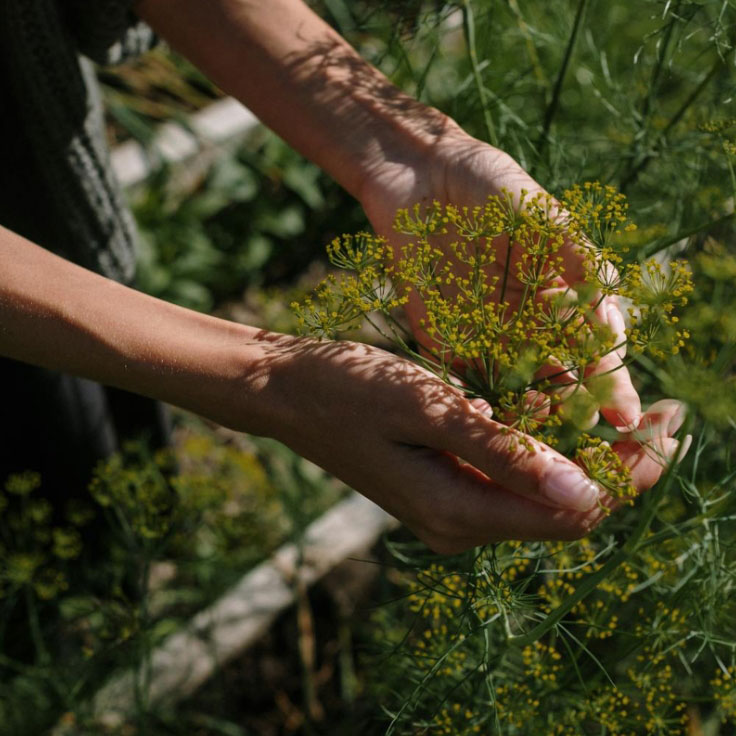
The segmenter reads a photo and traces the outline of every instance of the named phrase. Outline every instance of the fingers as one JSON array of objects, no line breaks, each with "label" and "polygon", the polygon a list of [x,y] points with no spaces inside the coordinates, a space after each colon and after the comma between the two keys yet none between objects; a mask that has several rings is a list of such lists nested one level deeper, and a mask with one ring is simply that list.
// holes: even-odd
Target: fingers
[{"label": "fingers", "polygon": [[613,334],[615,349],[605,355],[586,371],[586,380],[602,377],[608,384],[606,391],[601,392],[601,412],[607,421],[621,432],[630,431],[638,426],[641,416],[641,402],[637,392],[633,385],[629,372],[623,362],[626,354],[626,336],[624,319],[617,298],[609,296],[602,299],[592,314],[599,323],[607,325]]},{"label": "fingers", "polygon": [[604,298],[598,308],[597,313],[602,322],[608,325],[613,334],[617,353],[622,360],[626,357],[627,342],[626,327],[623,315],[618,299],[615,297],[609,296]]},{"label": "fingers", "polygon": [[[558,473],[569,481],[568,489],[576,484],[574,473],[582,474],[577,467],[554,451],[538,443],[522,446],[518,437],[481,413],[480,400],[475,400],[464,418],[454,412],[432,438],[441,441],[451,454],[429,448],[395,444],[393,452],[401,456],[395,463],[402,468],[399,480],[402,487],[413,488],[424,503],[411,508],[415,516],[406,522],[425,543],[438,553],[451,554],[485,543],[509,539],[529,540],[548,539],[572,540],[587,534],[608,515],[601,505],[614,509],[619,502],[602,493],[591,507],[551,508],[545,487],[551,473]],[[630,469],[634,485],[642,491],[651,488],[674,458],[680,459],[687,448],[687,440],[681,445],[666,433],[677,431],[682,422],[685,410],[679,402],[667,400],[654,404],[641,420],[638,431],[649,433],[650,441],[643,445],[630,434],[613,444],[613,448]],[[470,465],[459,462],[453,455],[464,458]]]},{"label": "fingers", "polygon": [[595,365],[588,368],[585,375],[586,380],[591,388],[596,378],[603,382],[603,390],[596,392],[600,394],[601,412],[606,420],[621,432],[627,432],[638,426],[641,419],[641,401],[637,392],[633,385],[630,374],[623,364],[621,357],[615,350],[603,356]]},{"label": "fingers", "polygon": [[633,484],[641,491],[646,491],[655,485],[668,465],[675,460],[679,459],[679,453],[680,444],[676,439],[667,437],[659,437],[654,442],[644,445],[634,441],[625,441],[614,443],[613,448],[631,471]]},{"label": "fingers", "polygon": [[[421,444],[449,452],[467,462],[498,485],[543,504],[576,511],[590,511],[599,502],[599,488],[578,466],[551,448],[492,419],[480,408],[463,401],[470,411],[457,408],[446,412],[436,421],[428,424]],[[677,451],[676,442],[667,436],[682,423],[683,410],[679,402],[667,401],[656,404],[640,421],[640,432],[646,432],[653,440],[643,444],[634,435],[624,438],[613,447],[632,468],[634,486],[641,490],[651,487]]]},{"label": "fingers", "polygon": [[[520,495],[491,480],[470,466],[461,464],[448,455],[425,448],[405,448],[400,449],[411,455],[411,462],[402,464],[406,471],[406,482],[411,483],[425,501],[422,514],[408,522],[409,527],[434,551],[441,554],[454,554],[479,545],[510,539],[525,540],[573,540],[589,534],[608,514],[597,503],[591,510],[554,509],[531,498]],[[624,441],[613,445],[631,471],[633,481],[638,488],[645,491],[657,482],[670,459],[678,452],[678,442],[672,438],[662,437],[655,453],[633,441]],[[612,510],[618,505],[615,500],[603,494],[600,503]]]},{"label": "fingers", "polygon": [[489,480],[485,475],[445,454],[426,448],[396,447],[403,457],[398,461],[404,469],[402,482],[416,490],[417,495],[425,501],[420,507],[412,509],[413,517],[400,516],[421,540],[438,554],[454,554],[479,545],[511,539],[526,540],[560,539],[569,540],[579,538],[589,533],[602,516],[597,506],[590,512],[554,509],[511,491],[497,483]]},{"label": "fingers", "polygon": [[649,439],[664,436],[673,436],[680,428],[686,416],[686,406],[682,402],[672,399],[663,399],[651,405],[640,421],[633,434],[635,439],[641,442],[645,442]]},{"label": "fingers", "polygon": [[[558,361],[552,361],[537,372],[536,379],[547,377],[561,387],[557,391],[562,401],[561,406],[562,414],[573,409],[577,419],[574,423],[582,428],[593,426],[598,422],[598,416],[594,414],[596,402],[601,404],[602,413],[608,422],[621,431],[629,431],[637,426],[641,416],[641,403],[628,371],[623,362],[626,354],[626,339],[625,324],[617,298],[611,296],[603,297],[597,296],[595,308],[589,313],[588,318],[609,328],[612,334],[614,350],[602,357],[597,364],[589,366],[585,373],[585,381],[605,376],[605,383],[598,380],[594,398],[583,388],[576,372],[571,370],[565,371]],[[549,288],[540,295],[552,308],[563,309],[566,302],[576,304],[577,294],[570,286],[563,288]],[[589,417],[581,416],[584,405],[588,407]],[[569,401],[572,395],[575,399],[574,403]]]},{"label": "fingers", "polygon": [[[586,373],[586,378],[605,375],[610,376],[611,388],[607,400],[602,403],[601,412],[606,419],[620,431],[626,431],[636,427],[641,417],[641,402],[631,380],[628,370],[623,363],[626,352],[626,337],[624,317],[617,298],[613,296],[602,297],[597,290],[591,301],[597,305],[592,311],[592,318],[600,323],[608,326],[613,334],[615,349],[604,357]],[[591,254],[583,245],[567,240],[562,250],[563,264],[563,277],[571,288],[590,279],[589,275]],[[619,278],[617,270],[610,262],[600,260],[596,265],[598,279],[601,283],[616,284]]]},{"label": "fingers", "polygon": [[686,435],[680,443],[672,437],[680,428],[686,416],[686,405],[670,398],[654,403],[642,417],[636,430],[624,436],[613,444],[613,448],[625,463],[631,468],[633,483],[641,490],[647,490],[653,486],[670,463],[681,461],[689,449],[692,439],[692,435]]},{"label": "fingers", "polygon": [[[520,495],[489,479],[470,466],[461,464],[449,456],[426,448],[405,448],[400,449],[411,455],[411,461],[401,463],[406,471],[406,482],[411,483],[426,501],[421,514],[407,522],[420,539],[439,554],[455,554],[475,546],[503,540],[573,540],[589,534],[608,514],[597,503],[591,510],[554,509],[531,498]],[[633,441],[617,443],[614,447],[630,469],[634,483],[642,490],[652,487],[659,479],[669,459],[678,451],[677,440],[661,437],[657,455]],[[600,503],[613,509],[618,502],[602,494]]]},{"label": "fingers", "polygon": [[[421,443],[429,447],[445,450],[469,463],[496,483],[518,494],[534,499],[540,503],[581,511],[592,509],[598,501],[599,489],[578,466],[549,447],[494,420],[474,408],[468,411],[459,407],[444,413],[438,420],[427,425]],[[471,408],[467,402],[463,402],[466,408]]]},{"label": "fingers", "polygon": [[[612,447],[632,473],[632,482],[639,491],[646,491],[656,484],[667,467],[673,462],[680,462],[688,452],[692,439],[691,435],[687,435],[681,442],[671,437],[681,426],[686,414],[686,406],[677,400],[665,399],[653,404],[643,416],[636,431],[622,436]],[[617,504],[610,498],[609,503],[603,502],[611,508],[615,508]]]},{"label": "fingers", "polygon": [[480,398],[476,398],[469,401],[470,405],[475,409],[483,414],[489,418],[493,418],[493,410],[490,404],[485,400]]}]

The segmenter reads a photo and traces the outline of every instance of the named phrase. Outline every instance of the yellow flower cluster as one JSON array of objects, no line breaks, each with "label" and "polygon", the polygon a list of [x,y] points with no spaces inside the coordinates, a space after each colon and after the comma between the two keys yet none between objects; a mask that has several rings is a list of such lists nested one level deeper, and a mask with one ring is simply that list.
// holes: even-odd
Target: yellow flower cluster
[{"label": "yellow flower cluster", "polygon": [[332,265],[347,272],[338,277],[332,274],[327,277],[318,288],[314,298],[306,297],[302,303],[295,302],[291,305],[297,316],[297,322],[301,331],[320,337],[333,337],[338,333],[348,331],[358,326],[363,319],[370,319],[370,314],[376,312],[389,313],[408,302],[408,289],[395,287],[391,277],[393,270],[391,251],[385,240],[366,233],[338,237],[326,247]]},{"label": "yellow flower cluster", "polygon": [[688,296],[693,290],[691,274],[684,262],[672,262],[665,265],[655,260],[649,260],[644,265],[632,264],[627,270],[626,279],[621,290],[621,294],[631,299],[635,306],[628,308],[631,326],[627,333],[631,348],[640,352],[646,350],[656,357],[665,357],[668,353],[677,354],[690,336],[689,331],[678,327],[679,319],[675,312],[676,308],[687,304]]},{"label": "yellow flower cluster", "polygon": [[736,156],[736,142],[726,137],[727,132],[736,127],[736,118],[727,118],[725,119],[707,121],[700,126],[701,130],[716,136],[721,140],[722,147],[725,153],[730,156]]},{"label": "yellow flower cluster", "polygon": [[579,439],[579,447],[576,456],[576,460],[585,470],[589,477],[612,496],[624,502],[632,504],[639,493],[633,483],[630,469],[625,465],[617,454],[613,452],[609,444],[599,438],[583,432]]},{"label": "yellow flower cluster", "polygon": [[38,473],[24,472],[9,476],[4,485],[4,493],[0,491],[0,598],[11,598],[21,590],[29,590],[40,599],[48,601],[68,589],[68,579],[65,571],[66,563],[79,557],[83,549],[79,528],[85,525],[91,518],[89,510],[76,503],[68,503],[65,516],[66,524],[60,526],[55,519],[51,502],[35,493],[41,486],[41,479]]},{"label": "yellow flower cluster", "polygon": [[[700,611],[699,601],[681,595],[683,558],[698,547],[692,531],[668,535],[678,510],[672,509],[662,516],[666,536],[662,529],[643,534],[641,548],[610,566],[622,548],[613,535],[600,535],[575,542],[506,542],[477,550],[470,557],[428,566],[407,584],[413,623],[408,631],[394,634],[392,644],[407,642],[406,676],[414,693],[404,702],[413,726],[395,733],[542,734],[565,736],[599,733],[621,736],[648,734],[684,736],[708,713],[696,705],[704,695],[714,699],[715,716],[736,724],[736,672],[727,653],[732,638],[725,634],[716,660],[725,662],[713,676],[711,667],[703,672],[715,615],[732,622],[732,613],[713,602],[713,611]],[[710,578],[714,561],[706,552],[701,567],[688,567],[691,576]],[[562,608],[566,611],[555,626],[540,626]]]},{"label": "yellow flower cluster", "polygon": [[472,711],[458,702],[455,702],[442,707],[440,711],[434,717],[430,732],[438,734],[447,734],[453,736],[470,736],[481,732],[481,726],[477,721]]},{"label": "yellow flower cluster", "polygon": [[[621,262],[620,256],[616,255],[616,248],[612,247],[615,239],[623,234],[636,230],[636,225],[628,219],[628,205],[625,196],[610,185],[603,185],[599,182],[586,182],[582,185],[577,185],[565,191],[562,199],[568,217],[566,224],[569,232],[580,242],[590,241],[602,254],[605,260],[617,264]],[[609,270],[605,271],[600,268],[600,259],[594,259],[591,263],[593,273],[598,276],[604,273],[613,273]],[[609,288],[616,288],[612,284]]]},{"label": "yellow flower cluster", "polygon": [[715,698],[721,712],[722,720],[736,724],[736,668],[732,665],[726,668],[718,670],[711,682],[714,689]]},{"label": "yellow flower cluster", "polygon": [[[612,187],[590,182],[566,190],[558,202],[548,194],[522,192],[520,203],[507,191],[473,208],[437,202],[399,211],[394,226],[402,245],[391,246],[385,239],[364,232],[335,239],[327,248],[330,261],[342,273],[329,275],[311,297],[293,305],[302,331],[318,337],[334,337],[367,321],[399,349],[446,381],[463,386],[468,396],[486,399],[499,419],[521,433],[558,446],[563,453],[574,454],[591,475],[613,496],[629,501],[635,496],[630,475],[611,448],[583,432],[598,403],[605,400],[608,381],[591,369],[619,347],[614,332],[595,315],[606,295],[628,298],[632,325],[626,336],[635,350],[648,350],[655,358],[678,352],[685,344],[689,331],[679,327],[675,308],[684,304],[692,287],[688,269],[683,264],[627,263],[621,254],[627,252],[626,236],[635,226],[628,220],[626,199]],[[412,298],[414,332],[395,313]]]}]

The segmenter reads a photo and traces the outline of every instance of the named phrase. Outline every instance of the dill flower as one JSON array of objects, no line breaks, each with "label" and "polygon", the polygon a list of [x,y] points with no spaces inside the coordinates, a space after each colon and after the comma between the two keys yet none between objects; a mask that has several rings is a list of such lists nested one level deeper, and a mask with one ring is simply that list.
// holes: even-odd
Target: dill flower
[{"label": "dill flower", "polygon": [[[595,313],[605,297],[625,297],[631,305],[627,339],[636,351],[646,351],[657,360],[683,349],[689,332],[678,325],[677,308],[685,304],[692,287],[689,270],[679,261],[665,266],[654,260],[639,263],[622,257],[628,250],[626,235],[636,227],[628,218],[626,198],[610,186],[589,182],[566,190],[559,202],[546,193],[524,194],[518,208],[506,190],[474,208],[436,201],[425,207],[418,205],[397,212],[393,229],[409,242],[401,248],[392,248],[385,239],[366,232],[338,237],[327,248],[329,260],[339,273],[329,275],[309,298],[293,305],[302,331],[320,338],[334,338],[367,322],[401,352],[446,381],[463,387],[469,398],[483,398],[504,423],[573,457],[613,497],[631,502],[635,494],[629,473],[609,445],[587,432],[607,391],[605,376],[596,376],[594,368],[607,356],[623,347],[609,326],[600,322]],[[581,256],[583,277],[573,288],[565,281],[564,252],[571,247]],[[395,312],[411,297],[422,304],[422,316],[413,334]]]}]

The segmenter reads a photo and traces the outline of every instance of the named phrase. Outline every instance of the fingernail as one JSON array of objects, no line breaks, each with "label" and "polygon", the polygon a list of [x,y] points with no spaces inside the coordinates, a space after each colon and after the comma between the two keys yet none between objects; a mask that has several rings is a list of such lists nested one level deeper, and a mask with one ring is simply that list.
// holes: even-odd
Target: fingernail
[{"label": "fingernail", "polygon": [[679,451],[677,454],[677,463],[681,462],[687,454],[692,443],[693,438],[691,434],[687,434],[683,439],[680,446]]},{"label": "fingernail", "polygon": [[614,427],[616,431],[622,434],[629,434],[637,429],[641,420],[641,415],[637,414],[634,418],[630,423],[626,424],[619,425]]},{"label": "fingernail", "polygon": [[592,509],[598,501],[599,495],[599,487],[581,471],[575,468],[562,463],[553,463],[543,478],[540,487],[541,493],[557,505],[580,511],[586,511]]},{"label": "fingernail", "polygon": [[582,430],[588,430],[594,428],[599,423],[600,419],[600,413],[596,410],[589,418],[588,420],[583,423]]},{"label": "fingernail", "polygon": [[[686,416],[687,408],[684,403],[678,402],[678,407],[668,423],[667,432],[669,436],[672,436],[682,425]],[[692,441],[692,437],[688,435]]]},{"label": "fingernail", "polygon": [[616,337],[616,343],[618,346],[616,352],[622,360],[626,355],[626,326],[622,315],[617,306],[609,305],[606,312],[608,324]]},{"label": "fingernail", "polygon": [[671,439],[669,449],[664,452],[664,464],[668,465],[674,462],[676,464],[681,462],[687,454],[692,442],[692,435],[689,434],[684,437],[682,441]]},{"label": "fingernail", "polygon": [[[651,406],[645,416],[645,424],[641,429],[651,436],[671,436],[675,434],[682,424],[685,418],[688,409],[684,403],[674,400],[663,400]],[[664,417],[668,414],[672,406],[676,408],[669,418],[665,427],[663,421]]]}]

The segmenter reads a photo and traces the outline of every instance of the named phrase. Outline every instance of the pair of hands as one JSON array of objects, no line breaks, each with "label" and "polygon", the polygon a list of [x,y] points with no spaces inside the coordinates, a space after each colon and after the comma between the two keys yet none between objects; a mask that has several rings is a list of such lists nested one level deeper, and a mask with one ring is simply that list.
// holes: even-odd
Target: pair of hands
[{"label": "pair of hands", "polygon": [[[269,388],[289,397],[288,407],[278,418],[278,428],[265,430],[334,474],[399,518],[437,553],[455,553],[480,544],[507,539],[574,539],[589,533],[606,515],[601,507],[614,501],[599,491],[576,465],[546,445],[533,441],[533,452],[521,445],[505,427],[487,414],[481,400],[468,401],[457,388],[446,385],[421,367],[375,348],[348,342],[333,343],[274,337],[269,356]],[[419,160],[390,163],[375,171],[360,198],[377,232],[391,238],[396,208],[434,200],[473,205],[504,188],[518,194],[522,188],[532,192],[541,188],[508,156],[457,131],[433,153]],[[625,366],[612,373],[614,385],[609,405],[600,408],[605,419],[626,432],[613,447],[632,472],[634,486],[643,491],[654,485],[680,446],[672,436],[681,426],[685,414],[680,403],[665,399],[644,413]],[[605,302],[598,316],[623,336],[623,319],[616,302]],[[566,281],[573,287],[582,264],[572,245],[565,255]],[[611,371],[622,359],[614,352],[594,370]],[[408,304],[409,320],[418,329],[422,305]]]},{"label": "pair of hands", "polygon": [[[183,404],[237,429],[270,434],[329,470],[400,518],[437,552],[452,552],[495,539],[574,538],[588,532],[602,517],[594,489],[576,465],[541,444],[534,453],[515,448],[502,426],[461,395],[417,366],[382,351],[350,343],[330,344],[263,333],[238,349],[247,355],[245,368],[226,373],[225,393],[212,400],[190,390]],[[272,0],[267,4],[246,0],[180,0],[175,14],[166,0],[137,0],[135,11],[158,32],[297,149],[329,173],[360,200],[376,231],[390,238],[396,209],[434,200],[471,206],[504,189],[517,193],[541,189],[509,156],[472,138],[440,112],[424,106],[396,89],[300,0]],[[682,408],[671,402],[658,405],[642,417],[640,402],[624,367],[613,372],[612,400],[600,412],[615,427],[640,428],[657,450],[652,450],[625,436],[614,447],[631,469],[637,488],[644,490],[656,482],[667,459],[677,452],[673,435],[682,419]],[[596,314],[623,339],[624,325],[619,306],[606,300]],[[564,279],[573,286],[580,277],[580,257],[571,246],[566,253]],[[422,305],[408,304],[409,320],[418,333]],[[596,369],[609,372],[621,358],[611,354]]]}]

